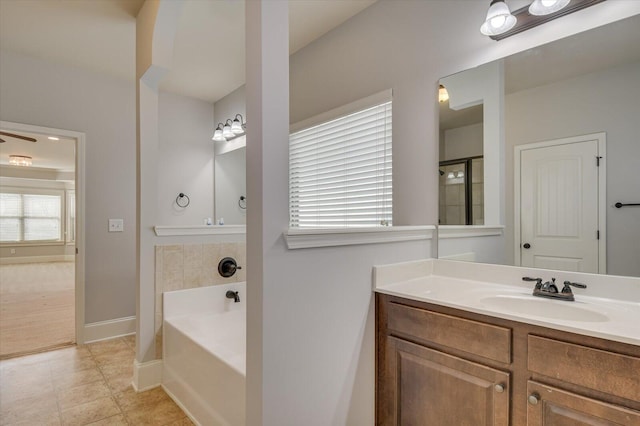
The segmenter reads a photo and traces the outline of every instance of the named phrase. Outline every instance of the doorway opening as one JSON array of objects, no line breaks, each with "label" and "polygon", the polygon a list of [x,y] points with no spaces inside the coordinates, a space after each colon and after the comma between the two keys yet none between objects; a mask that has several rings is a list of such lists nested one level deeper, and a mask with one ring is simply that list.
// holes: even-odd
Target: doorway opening
[{"label": "doorway opening", "polygon": [[84,323],[84,269],[82,252],[83,244],[83,219],[84,133],[0,121],[0,359],[49,350],[82,342],[82,327]]}]

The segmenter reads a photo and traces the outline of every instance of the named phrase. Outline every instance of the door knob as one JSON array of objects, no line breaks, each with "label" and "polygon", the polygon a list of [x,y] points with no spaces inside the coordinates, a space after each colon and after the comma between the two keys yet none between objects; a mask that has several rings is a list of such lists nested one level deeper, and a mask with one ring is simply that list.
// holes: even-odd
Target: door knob
[{"label": "door knob", "polygon": [[532,393],[528,398],[528,402],[532,405],[537,405],[539,401],[540,396],[536,393]]},{"label": "door knob", "polygon": [[504,384],[500,383],[501,384],[497,384],[494,386],[494,390],[498,393],[503,393],[505,389],[505,388]]},{"label": "door knob", "polygon": [[532,246],[528,243],[524,243],[526,244],[523,244],[523,247],[526,249],[528,249]]}]

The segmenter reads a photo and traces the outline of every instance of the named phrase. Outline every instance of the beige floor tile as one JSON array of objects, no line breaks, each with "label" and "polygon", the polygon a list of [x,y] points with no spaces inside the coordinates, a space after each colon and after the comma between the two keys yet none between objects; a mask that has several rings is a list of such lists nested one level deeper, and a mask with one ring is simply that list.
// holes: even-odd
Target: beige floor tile
[{"label": "beige floor tile", "polygon": [[113,394],[117,394],[128,391],[133,389],[132,385],[132,381],[133,377],[129,374],[122,374],[107,378],[107,384]]},{"label": "beige floor tile", "polygon": [[132,350],[135,350],[136,339],[136,335],[134,334],[126,336],[125,336],[122,338]]},{"label": "beige floor tile", "polygon": [[187,417],[185,417],[181,419],[167,424],[163,426],[194,426],[194,423]]},{"label": "beige floor tile", "polygon": [[0,396],[0,401],[2,401],[2,406],[0,409],[0,425],[27,424],[46,424],[59,422],[59,417],[58,408],[54,394],[41,395],[5,403],[7,395],[3,392]]},{"label": "beige floor tile", "polygon": [[96,355],[93,357],[98,366],[104,366],[104,365],[128,361],[133,362],[134,355],[134,351],[127,347],[126,349],[121,349],[117,351]]},{"label": "beige floor tile", "polygon": [[106,377],[126,373],[133,375],[133,354],[131,357],[125,358],[116,359],[111,362],[98,366],[101,371]]},{"label": "beige floor tile", "polygon": [[146,407],[151,407],[158,404],[158,403],[171,400],[161,387],[156,387],[156,388],[143,392],[135,392],[132,388],[115,395],[115,400],[124,413],[125,412],[135,409],[142,409]]},{"label": "beige floor tile", "polygon": [[88,344],[86,345],[90,352],[94,356],[118,352],[124,349],[127,350],[131,350],[131,349],[124,340],[123,338],[117,338],[115,339],[106,340]]},{"label": "beige floor tile", "polygon": [[126,418],[121,414],[114,416],[110,417],[89,424],[86,426],[127,426],[130,424],[126,420]]},{"label": "beige floor tile", "polygon": [[36,398],[47,398],[54,394],[54,389],[51,381],[39,383],[29,382],[18,383],[14,382],[2,382],[0,390],[0,407],[8,404],[12,404],[23,399]]},{"label": "beige floor tile", "polygon": [[184,412],[170,399],[154,404],[124,412],[128,421],[132,424],[142,426],[163,426],[184,418],[185,416]]},{"label": "beige floor tile", "polygon": [[57,373],[53,378],[53,382],[54,388],[58,391],[65,390],[90,383],[102,381],[104,380],[102,373],[98,368],[93,368],[77,371],[70,371],[62,373]]},{"label": "beige floor tile", "polygon": [[61,416],[63,425],[67,426],[84,425],[111,417],[120,413],[119,409],[112,397],[105,397],[61,411]]},{"label": "beige floor tile", "polygon": [[105,381],[102,379],[99,381],[78,386],[65,390],[61,391],[57,394],[59,408],[64,411],[64,410],[102,398],[111,396],[111,392]]}]

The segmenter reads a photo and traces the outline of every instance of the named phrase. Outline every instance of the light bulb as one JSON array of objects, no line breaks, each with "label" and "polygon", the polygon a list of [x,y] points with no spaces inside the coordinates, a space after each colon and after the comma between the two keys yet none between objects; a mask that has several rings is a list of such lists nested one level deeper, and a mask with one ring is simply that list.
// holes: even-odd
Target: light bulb
[{"label": "light bulb", "polygon": [[498,29],[504,25],[506,21],[506,16],[502,15],[500,15],[492,18],[491,17],[490,23],[491,27],[495,28],[493,29]]},{"label": "light bulb", "polygon": [[534,0],[534,2],[530,5],[529,10],[529,14],[538,16],[545,15],[557,12],[562,9],[569,4],[570,0]]},{"label": "light bulb", "polygon": [[229,124],[225,124],[225,125],[222,132],[222,136],[225,138],[232,138],[236,135],[232,132],[231,127]]}]

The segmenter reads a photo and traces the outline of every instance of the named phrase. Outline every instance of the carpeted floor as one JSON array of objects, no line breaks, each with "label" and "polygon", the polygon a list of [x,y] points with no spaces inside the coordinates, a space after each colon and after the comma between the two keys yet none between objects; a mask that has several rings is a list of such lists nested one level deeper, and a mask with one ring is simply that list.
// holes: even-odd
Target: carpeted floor
[{"label": "carpeted floor", "polygon": [[74,262],[52,262],[48,263],[0,265],[0,359],[73,343],[75,339],[75,294]]}]

